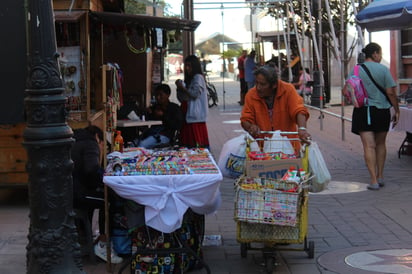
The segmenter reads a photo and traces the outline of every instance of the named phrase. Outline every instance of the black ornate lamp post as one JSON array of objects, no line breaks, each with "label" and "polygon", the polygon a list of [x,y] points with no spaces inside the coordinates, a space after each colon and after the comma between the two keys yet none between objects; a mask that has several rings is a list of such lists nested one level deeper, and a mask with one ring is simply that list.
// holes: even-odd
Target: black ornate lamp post
[{"label": "black ornate lamp post", "polygon": [[30,223],[27,251],[27,273],[83,273],[81,261],[80,247],[77,241],[77,232],[74,223],[74,215],[72,201],[72,179],[71,175],[73,164],[69,154],[73,142],[71,129],[66,122],[67,114],[65,108],[66,99],[63,95],[63,84],[57,60],[57,49],[51,0],[28,0],[27,26],[28,36],[28,68],[26,88],[25,108],[27,117],[27,126],[24,132],[24,143],[28,156],[27,171],[29,175]]}]

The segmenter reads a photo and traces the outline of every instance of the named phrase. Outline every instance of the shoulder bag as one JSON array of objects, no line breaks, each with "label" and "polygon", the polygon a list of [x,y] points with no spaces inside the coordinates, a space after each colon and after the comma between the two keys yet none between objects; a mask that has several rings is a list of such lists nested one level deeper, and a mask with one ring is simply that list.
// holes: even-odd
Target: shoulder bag
[{"label": "shoulder bag", "polygon": [[364,70],[375,85],[385,96],[389,103],[392,105],[392,104],[387,94],[386,95],[386,91],[385,88],[384,88],[378,84],[372,76],[369,70],[365,64],[363,64],[361,65]]}]

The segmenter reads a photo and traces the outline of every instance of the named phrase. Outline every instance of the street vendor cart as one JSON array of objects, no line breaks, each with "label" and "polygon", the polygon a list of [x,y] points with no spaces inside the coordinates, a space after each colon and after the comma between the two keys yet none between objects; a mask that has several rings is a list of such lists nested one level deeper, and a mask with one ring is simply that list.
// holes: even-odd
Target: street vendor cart
[{"label": "street vendor cart", "polygon": [[[193,257],[200,262],[197,267],[203,267],[210,273],[208,266],[202,260],[199,252],[204,232],[204,214],[212,213],[219,207],[221,200],[219,187],[222,176],[211,155],[207,149],[191,149],[181,148],[177,150],[149,150],[142,148],[132,148],[124,153],[114,152],[108,155],[109,160],[104,178],[104,183],[122,197],[144,207],[143,222],[129,227],[129,231],[134,231],[132,238],[132,261],[126,264],[122,270],[130,264],[132,273],[146,273],[145,269],[152,271],[159,270],[151,273],[175,273],[173,269],[178,267],[183,272],[191,262],[186,257]],[[194,251],[193,242],[197,243]]]},{"label": "street vendor cart", "polygon": [[[310,177],[308,170],[308,161],[306,152],[301,153],[299,140],[287,137],[294,134],[289,132],[280,134],[276,137],[257,139],[247,141],[249,149],[247,149],[245,175],[238,178],[235,184],[235,214],[234,218],[237,224],[237,241],[241,244],[240,248],[241,256],[246,258],[248,250],[262,250],[264,256],[267,273],[272,273],[274,266],[274,250],[289,250],[306,251],[309,258],[314,258],[314,241],[307,241],[308,219],[308,184]],[[250,142],[258,142],[260,148],[266,147],[265,151],[250,151]],[[303,244],[303,248],[287,248],[287,244]],[[270,150],[270,142],[278,143]],[[252,243],[259,243],[260,247],[252,246]]]}]

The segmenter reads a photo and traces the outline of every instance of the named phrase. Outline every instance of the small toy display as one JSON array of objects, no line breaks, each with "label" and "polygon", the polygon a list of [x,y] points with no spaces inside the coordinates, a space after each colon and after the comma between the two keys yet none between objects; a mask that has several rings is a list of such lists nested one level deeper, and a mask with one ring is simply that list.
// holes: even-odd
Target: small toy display
[{"label": "small toy display", "polygon": [[114,152],[108,155],[108,164],[106,169],[105,176],[123,176],[146,175],[171,175],[194,174],[213,174],[220,173],[216,165],[213,161],[207,149],[194,149],[182,148],[178,150],[152,150],[141,148],[130,148],[124,150],[124,153]]},{"label": "small toy display", "polygon": [[[162,274],[184,273],[198,268],[202,266],[203,255],[201,249],[202,242],[204,235],[204,216],[195,213],[190,210],[185,214],[182,226],[179,230],[172,233],[163,233],[146,226],[141,226],[134,229],[131,234],[132,242],[132,254],[131,269],[132,273],[147,274],[155,273]],[[176,250],[184,246],[183,252],[176,252]]]},{"label": "small toy display", "polygon": [[296,170],[295,167],[290,167],[281,180],[265,178],[249,177],[240,177],[236,183],[235,219],[238,221],[244,221],[252,223],[260,223],[287,226],[295,226],[297,223],[297,212],[299,208],[299,196],[304,186],[304,182],[307,180],[306,173],[302,170]]}]

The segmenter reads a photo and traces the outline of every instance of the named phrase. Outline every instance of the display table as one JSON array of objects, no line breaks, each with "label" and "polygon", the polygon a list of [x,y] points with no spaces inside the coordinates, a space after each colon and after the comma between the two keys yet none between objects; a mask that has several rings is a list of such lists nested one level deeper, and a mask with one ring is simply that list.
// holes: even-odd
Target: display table
[{"label": "display table", "polygon": [[[188,208],[199,214],[211,214],[220,206],[221,199],[219,187],[223,177],[215,162],[207,150],[202,150],[203,161],[196,155],[196,151],[187,150],[178,152],[184,155],[180,160],[175,159],[168,164],[164,161],[158,161],[159,158],[167,158],[159,153],[155,155],[145,151],[136,156],[125,153],[109,154],[112,159],[109,163],[107,171],[103,179],[104,183],[112,189],[120,196],[145,206],[145,215],[146,225],[165,233],[171,233],[182,226],[183,217]],[[118,165],[122,162],[122,170],[117,173],[112,172],[116,160]],[[127,169],[131,162],[136,166],[136,170]],[[162,175],[153,175],[153,173],[160,174]]]},{"label": "display table", "polygon": [[[410,148],[410,144],[411,140],[409,139],[412,132],[412,108],[409,108],[405,106],[401,106],[400,109],[400,116],[398,124],[393,128],[393,130],[398,131],[404,131],[406,132],[406,136],[404,140],[402,142],[399,148],[398,153],[398,158],[400,158],[401,154],[409,154],[408,152]],[[391,110],[393,114],[393,109],[391,109]]]},{"label": "display table", "polygon": [[[208,150],[203,149],[155,150],[149,150],[142,148],[133,148],[123,153],[115,152],[108,155],[108,163],[103,181],[120,196],[144,206],[144,213],[145,217],[143,226],[137,226],[134,231],[131,242],[135,250],[132,255],[130,262],[126,262],[120,269],[120,274],[129,264],[133,273],[147,273],[142,271],[148,270],[158,273],[175,273],[172,268],[182,274],[186,268],[197,266],[205,268],[208,274],[210,270],[202,258],[200,250],[204,232],[204,214],[212,213],[220,206],[221,200],[219,187],[223,176]],[[149,227],[156,231],[151,231]]]},{"label": "display table", "polygon": [[392,129],[396,131],[401,131],[412,132],[412,108],[404,107],[400,107],[400,118],[398,124]]}]

